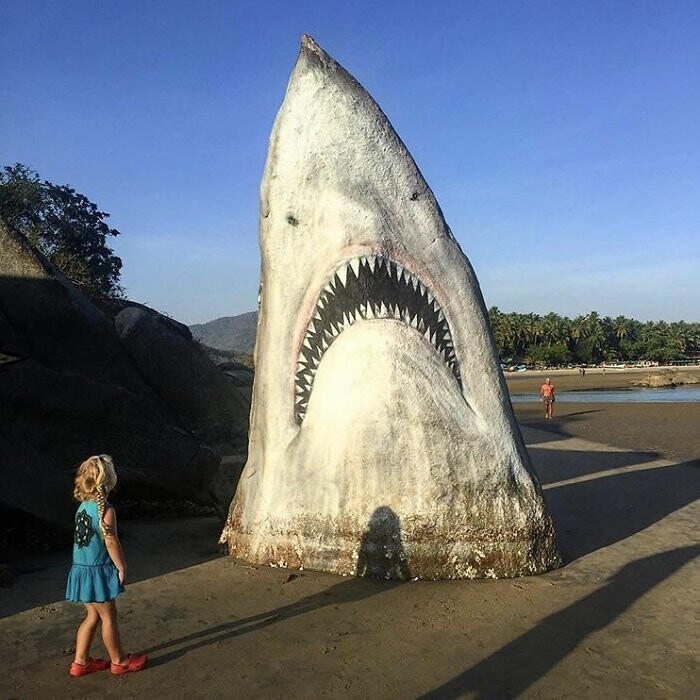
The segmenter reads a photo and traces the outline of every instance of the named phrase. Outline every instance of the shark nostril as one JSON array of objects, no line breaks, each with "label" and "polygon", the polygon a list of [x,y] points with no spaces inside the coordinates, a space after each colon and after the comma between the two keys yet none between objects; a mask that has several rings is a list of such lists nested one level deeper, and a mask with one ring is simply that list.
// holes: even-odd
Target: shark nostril
[{"label": "shark nostril", "polygon": [[299,223],[299,220],[292,214],[288,214],[286,217],[286,221],[292,226],[296,227]]}]

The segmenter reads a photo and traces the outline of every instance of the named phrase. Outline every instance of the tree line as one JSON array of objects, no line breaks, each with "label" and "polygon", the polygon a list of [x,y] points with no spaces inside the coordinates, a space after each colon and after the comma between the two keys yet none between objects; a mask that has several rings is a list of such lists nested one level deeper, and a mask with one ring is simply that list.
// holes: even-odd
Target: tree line
[{"label": "tree line", "polygon": [[595,311],[571,319],[552,312],[542,316],[536,314],[504,313],[494,306],[487,311],[501,361],[508,363],[520,362],[553,366],[568,364],[589,364],[650,361],[667,362],[700,359],[700,323],[653,321],[645,322],[623,316],[602,317]]}]

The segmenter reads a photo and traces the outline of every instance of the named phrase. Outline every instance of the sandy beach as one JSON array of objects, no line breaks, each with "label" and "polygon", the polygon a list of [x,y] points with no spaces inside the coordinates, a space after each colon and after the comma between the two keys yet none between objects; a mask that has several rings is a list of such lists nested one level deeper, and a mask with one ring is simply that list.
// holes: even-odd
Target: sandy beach
[{"label": "sandy beach", "polygon": [[[540,404],[516,404],[516,413],[556,524],[564,567],[542,576],[510,580],[395,583],[245,566],[219,553],[216,543],[220,523],[214,518],[122,523],[121,530],[133,580],[119,602],[123,633],[129,647],[149,651],[151,667],[140,673],[118,678],[101,673],[74,680],[67,675],[80,609],[62,600],[69,553],[35,554],[13,562],[18,576],[14,586],[0,589],[0,657],[8,662],[0,680],[1,698],[143,698],[147,697],[348,698],[602,698],[687,698],[695,694],[699,675],[700,547],[700,403],[598,404],[560,402],[555,420],[543,421]],[[633,372],[586,373],[586,389],[627,385]],[[535,391],[543,377],[529,374],[507,379],[513,393]],[[582,380],[574,373],[550,375],[560,391]],[[93,652],[103,653],[98,641]]]},{"label": "sandy beach", "polygon": [[[563,435],[583,438],[619,448],[656,454],[684,460],[700,459],[700,403],[580,403],[559,400],[555,405],[556,421],[543,421],[543,405],[537,402],[513,404],[520,426],[544,429]],[[700,367],[609,370],[589,369],[582,378],[576,370],[557,370],[546,372],[506,373],[506,379],[511,395],[537,394],[544,379],[550,377],[558,392],[599,391],[635,388],[636,383],[657,375],[686,376],[700,382]]]},{"label": "sandy beach", "polygon": [[691,383],[700,383],[700,365],[683,367],[624,368],[618,369],[587,368],[584,376],[580,375],[578,369],[562,369],[542,371],[506,372],[505,376],[511,396],[529,393],[537,394],[545,377],[550,377],[558,391],[581,391],[627,389],[634,388],[638,382],[654,377],[684,378]]}]

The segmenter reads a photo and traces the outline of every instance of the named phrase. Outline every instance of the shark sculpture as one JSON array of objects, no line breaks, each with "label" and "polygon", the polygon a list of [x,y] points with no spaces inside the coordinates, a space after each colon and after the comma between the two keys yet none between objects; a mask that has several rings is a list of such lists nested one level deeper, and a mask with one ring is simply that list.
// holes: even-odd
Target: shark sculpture
[{"label": "shark sculpture", "polygon": [[475,274],[444,220],[435,197],[381,109],[357,81],[306,35],[272,132],[261,190],[260,235],[262,270],[249,453],[221,538],[233,555],[252,563],[374,576],[433,579],[517,576],[542,572],[560,565],[552,524],[511,408]]}]

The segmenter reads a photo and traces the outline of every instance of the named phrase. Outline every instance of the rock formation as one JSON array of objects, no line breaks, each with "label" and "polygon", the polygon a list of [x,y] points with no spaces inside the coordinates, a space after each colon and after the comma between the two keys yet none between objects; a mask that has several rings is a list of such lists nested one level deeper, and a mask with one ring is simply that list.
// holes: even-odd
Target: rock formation
[{"label": "rock formation", "polygon": [[233,437],[246,439],[250,407],[249,396],[237,390],[236,382],[215,366],[199,345],[193,342],[189,331],[184,325],[179,329],[168,319],[143,308],[129,307],[118,313],[114,321],[116,332],[133,361],[157,393],[172,409],[192,433],[199,436],[210,444]]},{"label": "rock formation", "polygon": [[476,277],[443,218],[437,202],[407,150],[376,103],[352,76],[306,36],[271,135],[261,194],[260,235],[262,274],[249,454],[222,536],[232,554],[252,563],[316,569],[343,574],[429,578],[508,577],[542,572],[559,565],[552,524],[509,402]]},{"label": "rock formation", "polygon": [[76,465],[91,453],[113,453],[119,469],[119,492],[130,497],[172,497],[208,503],[230,502],[239,468],[234,464],[244,450],[251,390],[215,367],[198,344],[193,342],[186,327],[142,306],[124,302],[115,309],[116,320],[99,308],[20,236],[0,222],[0,357],[0,447],[0,507],[23,511],[51,523],[70,526],[72,518],[72,478]]}]

